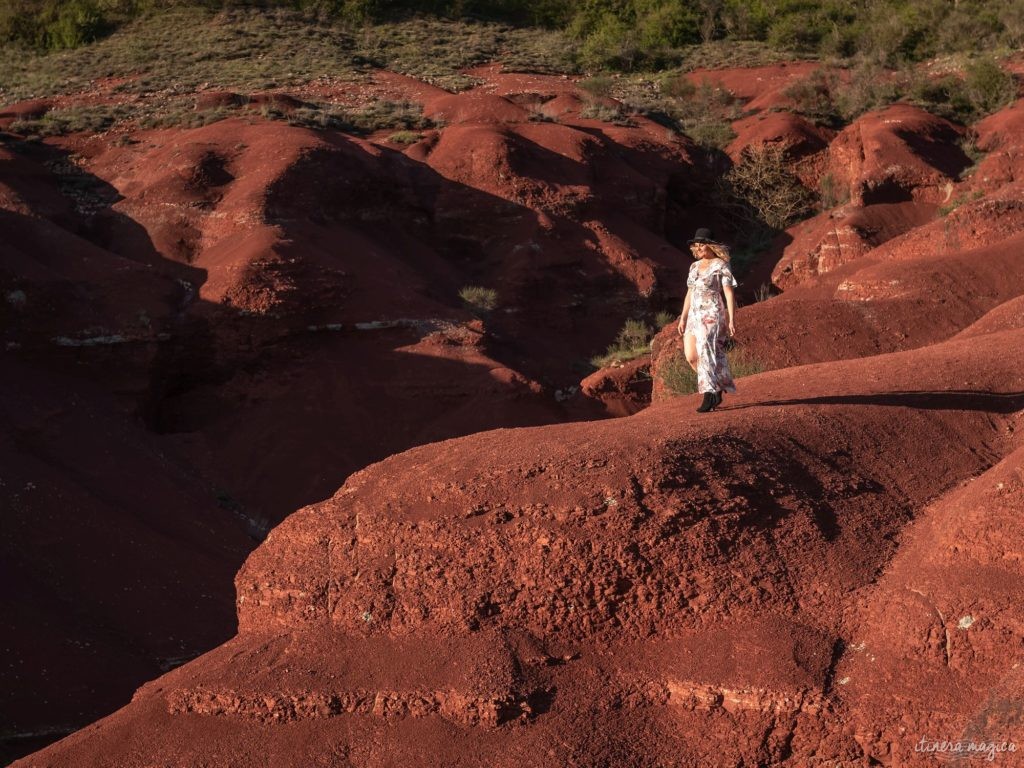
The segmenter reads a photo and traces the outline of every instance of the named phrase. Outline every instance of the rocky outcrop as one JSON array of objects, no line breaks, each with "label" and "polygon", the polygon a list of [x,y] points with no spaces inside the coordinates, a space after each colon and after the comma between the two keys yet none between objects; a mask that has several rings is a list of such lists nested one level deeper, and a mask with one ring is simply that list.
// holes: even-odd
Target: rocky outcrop
[{"label": "rocky outcrop", "polygon": [[867,113],[842,130],[830,144],[827,172],[840,187],[848,189],[850,202],[859,205],[916,201],[936,204],[948,201],[954,183],[971,162],[959,144],[964,131],[952,123],[918,108],[903,104],[897,104],[881,110]]},{"label": "rocky outcrop", "polygon": [[772,284],[784,290],[832,271],[838,267],[864,256],[882,244],[903,233],[934,221],[935,206],[925,203],[905,202],[862,207],[846,205],[820,214],[791,228],[788,233],[793,239],[785,248],[772,273]]}]

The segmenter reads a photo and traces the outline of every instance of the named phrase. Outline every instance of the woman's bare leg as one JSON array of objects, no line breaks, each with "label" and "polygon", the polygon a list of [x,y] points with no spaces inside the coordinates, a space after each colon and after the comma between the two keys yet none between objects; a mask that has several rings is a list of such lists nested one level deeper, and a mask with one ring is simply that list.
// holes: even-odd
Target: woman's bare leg
[{"label": "woman's bare leg", "polygon": [[693,334],[687,333],[684,336],[684,354],[688,363],[694,371],[697,371],[698,359],[698,355],[696,339]]}]

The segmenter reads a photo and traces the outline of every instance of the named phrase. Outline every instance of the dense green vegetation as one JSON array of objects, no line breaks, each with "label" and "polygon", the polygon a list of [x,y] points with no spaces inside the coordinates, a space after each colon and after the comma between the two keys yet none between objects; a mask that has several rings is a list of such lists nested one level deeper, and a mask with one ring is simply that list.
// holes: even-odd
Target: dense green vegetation
[{"label": "dense green vegetation", "polygon": [[578,64],[589,69],[654,69],[679,64],[684,46],[716,40],[763,41],[773,49],[813,55],[847,57],[861,53],[889,66],[904,61],[920,61],[945,53],[1020,47],[1024,40],[1024,0],[729,0],[19,0],[6,0],[0,13],[0,38],[46,50],[73,48],[98,38],[138,15],[168,6],[198,6],[215,9],[246,6],[296,9],[323,19],[344,19],[351,22],[392,21],[414,13],[457,19],[487,19],[564,30],[576,45]]}]

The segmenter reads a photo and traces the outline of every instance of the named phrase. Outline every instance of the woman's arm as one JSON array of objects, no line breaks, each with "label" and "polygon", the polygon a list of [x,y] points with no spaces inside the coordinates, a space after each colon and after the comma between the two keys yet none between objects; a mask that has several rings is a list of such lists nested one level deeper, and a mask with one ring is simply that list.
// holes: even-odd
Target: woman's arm
[{"label": "woman's arm", "polygon": [[684,305],[682,311],[677,327],[677,331],[679,335],[683,335],[685,332],[686,321],[690,307],[691,301],[692,288],[688,288],[684,301]]},{"label": "woman's arm", "polygon": [[727,282],[723,282],[722,287],[727,307],[729,336],[735,337],[734,312],[734,290],[732,285]]}]

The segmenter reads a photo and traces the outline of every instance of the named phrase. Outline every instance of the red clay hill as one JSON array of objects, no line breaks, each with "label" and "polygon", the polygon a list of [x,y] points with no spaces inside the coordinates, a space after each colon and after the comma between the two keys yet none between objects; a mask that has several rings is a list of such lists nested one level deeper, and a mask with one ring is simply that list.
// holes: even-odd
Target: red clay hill
[{"label": "red clay hill", "polygon": [[236,577],[239,634],[227,644],[143,686],[125,708],[16,765],[436,765],[441,755],[446,765],[694,765],[929,764],[915,748],[921,738],[1015,739],[1021,726],[1005,709],[1019,699],[1020,596],[1024,588],[1017,541],[1005,528],[1024,497],[1020,412],[1024,405],[1024,329],[1017,327],[904,352],[772,372],[748,379],[728,409],[703,418],[683,399],[659,403],[631,417],[609,421],[495,430],[409,450],[355,473],[332,498],[289,516],[248,559]]},{"label": "red clay hill", "polygon": [[[791,229],[743,281],[773,281],[781,295],[739,309],[740,342],[774,371],[743,379],[718,413],[697,415],[689,398],[670,397],[658,375],[679,351],[674,323],[656,337],[652,358],[579,380],[626,319],[679,304],[687,261],[684,240],[714,212],[707,195],[715,167],[698,147],[639,115],[623,126],[587,117],[590,97],[569,78],[472,69],[482,84],[458,94],[387,72],[367,86],[273,94],[202,93],[203,104],[236,105],[240,115],[196,129],[120,130],[31,141],[0,133],[0,292],[5,362],[2,457],[8,582],[30,586],[2,593],[12,624],[3,679],[7,747],[21,752],[75,730],[15,766],[288,765],[932,765],[920,740],[1024,741],[1019,719],[1022,574],[1012,519],[1024,500],[1024,279],[1017,105],[975,126],[983,159],[972,172],[960,127],[903,104],[865,115],[838,134],[778,111],[786,84],[814,70],[803,64],[711,74],[746,101],[730,156],[755,143],[781,142],[809,187],[828,174],[849,201]],[[363,138],[261,119],[245,110],[269,100],[286,112],[315,99],[348,105],[412,98],[436,124],[405,144],[387,130]],[[496,307],[471,311],[458,296],[470,284],[496,289]],[[52,109],[53,101],[8,106],[0,123]]]},{"label": "red clay hill", "polygon": [[[239,116],[199,128],[143,130],[125,124],[111,131],[32,140],[5,131],[0,149],[0,311],[5,359],[4,456],[5,559],[13,575],[30,572],[31,589],[4,591],[14,625],[6,645],[14,661],[3,674],[4,747],[44,743],[116,708],[142,682],[229,637],[234,628],[229,576],[268,530],[296,508],[331,495],[352,471],[415,445],[498,427],[534,425],[604,415],[589,400],[572,396],[591,355],[602,351],[627,317],[679,292],[682,255],[663,234],[687,196],[699,188],[691,143],[646,120],[625,128],[578,116],[586,98],[568,78],[505,74],[492,66],[479,89],[458,95],[384,71],[369,88],[288,94],[202,93],[196,107],[236,105]],[[410,145],[392,141],[393,130],[364,138],[263,119],[249,110],[268,104],[291,111],[313,98],[359,107],[379,99],[415,99],[441,125]],[[112,79],[85,93],[9,106],[0,111],[0,126],[57,108],[120,98]],[[496,289],[496,306],[488,311],[465,307],[459,290],[475,285]],[[109,668],[131,648],[115,675]]]}]

